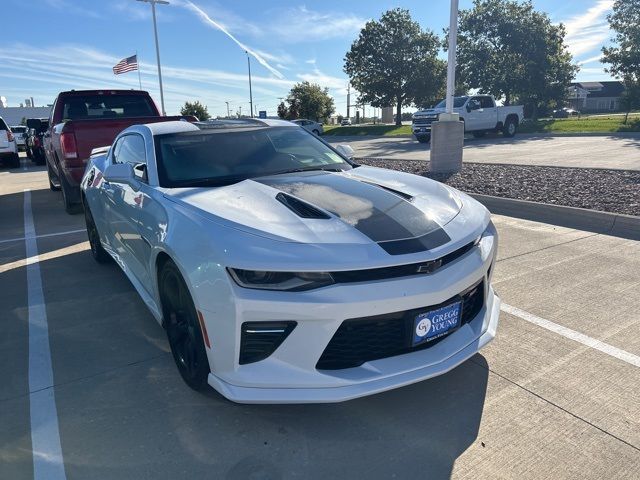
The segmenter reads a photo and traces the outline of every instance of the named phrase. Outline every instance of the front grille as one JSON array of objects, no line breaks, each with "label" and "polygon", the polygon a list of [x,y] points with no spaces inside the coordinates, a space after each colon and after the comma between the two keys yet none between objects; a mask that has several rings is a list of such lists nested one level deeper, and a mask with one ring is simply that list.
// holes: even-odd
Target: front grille
[{"label": "front grille", "polygon": [[432,122],[436,120],[436,117],[428,117],[424,118],[414,118],[413,121],[413,125],[431,125]]},{"label": "front grille", "polygon": [[327,346],[317,364],[316,368],[322,370],[333,370],[357,367],[368,361],[390,357],[428,348],[442,340],[448,335],[420,345],[412,346],[414,320],[416,316],[427,311],[437,309],[462,299],[461,325],[468,323],[480,312],[484,304],[484,280],[476,285],[438,305],[370,317],[351,319],[345,320],[338,329]]}]

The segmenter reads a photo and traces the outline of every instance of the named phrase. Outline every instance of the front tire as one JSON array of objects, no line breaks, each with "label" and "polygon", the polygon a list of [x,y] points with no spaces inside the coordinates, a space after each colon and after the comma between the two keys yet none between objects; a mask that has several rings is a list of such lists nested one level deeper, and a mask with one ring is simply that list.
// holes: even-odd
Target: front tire
[{"label": "front tire", "polygon": [[164,323],[173,357],[181,377],[188,386],[197,391],[203,391],[207,386],[207,380],[210,369],[195,306],[185,282],[177,267],[171,260],[167,260],[162,266],[159,275],[159,287]]},{"label": "front tire", "polygon": [[84,211],[85,213],[85,219],[87,232],[91,249],[91,253],[95,261],[103,264],[111,261],[111,257],[102,246],[98,231],[88,205],[85,205]]},{"label": "front tire", "polygon": [[416,137],[419,143],[429,143],[431,138],[431,135],[421,135],[423,136]]}]

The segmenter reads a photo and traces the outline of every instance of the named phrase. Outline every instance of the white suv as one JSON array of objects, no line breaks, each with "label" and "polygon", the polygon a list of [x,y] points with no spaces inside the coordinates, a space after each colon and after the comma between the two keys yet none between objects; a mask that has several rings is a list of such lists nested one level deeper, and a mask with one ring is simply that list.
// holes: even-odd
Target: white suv
[{"label": "white suv", "polygon": [[18,149],[14,135],[5,122],[0,116],[0,160],[12,168],[18,168],[20,164],[18,153]]}]

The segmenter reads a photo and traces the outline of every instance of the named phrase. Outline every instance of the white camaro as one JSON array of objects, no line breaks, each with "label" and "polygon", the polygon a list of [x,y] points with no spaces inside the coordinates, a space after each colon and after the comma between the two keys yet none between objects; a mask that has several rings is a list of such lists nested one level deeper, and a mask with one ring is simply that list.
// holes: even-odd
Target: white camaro
[{"label": "white camaro", "polygon": [[186,384],[198,390],[209,384],[228,399],[245,403],[337,402],[388,390],[445,373],[469,358],[495,336],[500,302],[490,284],[498,239],[488,211],[472,198],[447,186],[419,176],[353,164],[337,150],[289,122],[271,120],[201,122],[171,122],[132,126],[121,133],[110,148],[100,149],[91,156],[81,187],[92,254],[100,262],[114,257],[158,321],[165,327],[176,364]]}]

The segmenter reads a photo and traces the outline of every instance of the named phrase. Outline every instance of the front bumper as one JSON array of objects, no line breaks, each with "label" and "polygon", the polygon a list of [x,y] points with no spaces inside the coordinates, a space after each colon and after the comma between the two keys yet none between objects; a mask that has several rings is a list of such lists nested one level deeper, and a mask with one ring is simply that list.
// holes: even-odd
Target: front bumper
[{"label": "front bumper", "polygon": [[[319,388],[263,388],[233,385],[210,373],[207,382],[221,394],[230,400],[241,403],[335,403],[383,392],[425,380],[448,372],[473,356],[495,337],[500,313],[500,299],[490,287],[485,309],[478,316],[482,322],[485,331],[478,336],[474,336],[471,326],[465,325],[437,345],[429,349],[371,362],[365,367],[376,370],[380,366],[380,375],[370,380],[340,386]],[[439,349],[442,353],[438,362],[429,363],[430,357],[434,357],[432,350]],[[382,371],[397,369],[397,373],[382,374]]]},{"label": "front bumper", "polygon": [[[310,403],[339,402],[389,390],[445,373],[472,356],[494,337],[498,321],[500,301],[489,284],[497,247],[497,236],[483,237],[479,245],[457,260],[429,275],[406,277],[383,281],[336,285],[307,292],[273,292],[252,290],[234,287],[234,306],[228,322],[207,320],[227,317],[222,310],[203,312],[212,339],[212,348],[208,353],[212,372],[208,379],[209,384],[228,399],[242,403]],[[464,291],[484,280],[484,305],[474,318],[440,341],[422,350],[369,361],[357,367],[329,370],[318,370],[317,363],[337,330],[345,320],[421,308],[437,305]],[[297,321],[297,326],[272,355],[262,361],[240,365],[238,359],[240,348],[240,327],[243,322],[271,322],[276,321]]]}]

